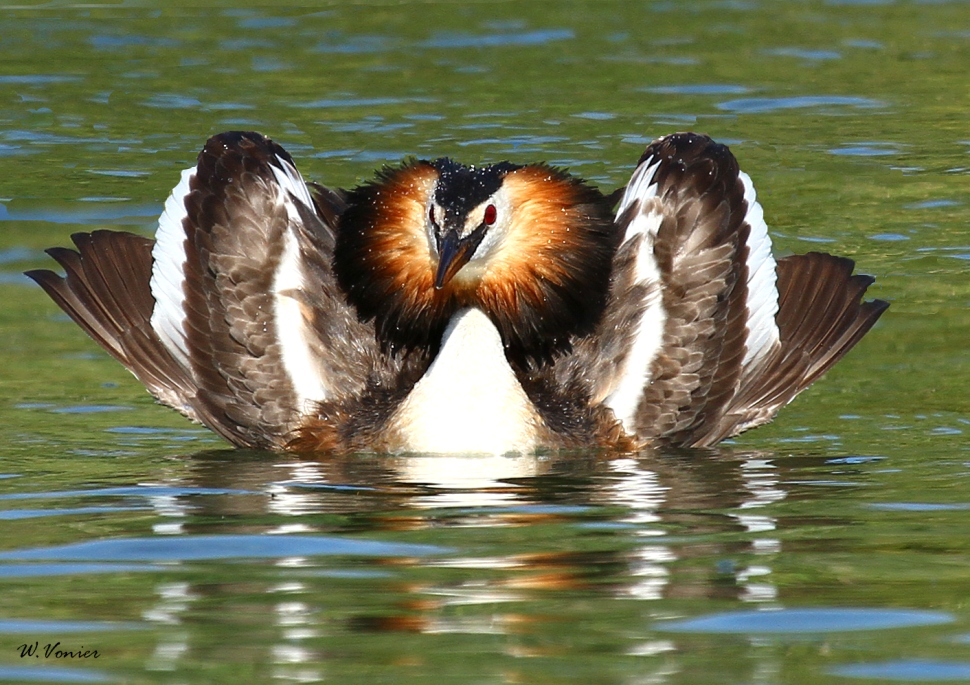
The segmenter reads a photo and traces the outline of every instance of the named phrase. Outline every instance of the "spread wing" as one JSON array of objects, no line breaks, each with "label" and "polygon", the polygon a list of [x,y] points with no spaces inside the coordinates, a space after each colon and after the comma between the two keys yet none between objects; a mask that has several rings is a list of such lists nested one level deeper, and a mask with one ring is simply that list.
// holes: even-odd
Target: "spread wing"
[{"label": "spread wing", "polygon": [[164,347],[150,322],[155,302],[148,287],[152,266],[152,240],[130,233],[99,230],[92,233],[78,233],[71,236],[77,249],[51,248],[46,251],[66,270],[64,278],[47,269],[26,272],[83,330],[136,376],[159,401],[178,410],[193,421],[209,423],[213,420],[196,398],[197,388],[189,370]]},{"label": "spread wing", "polygon": [[159,400],[198,420],[236,445],[275,448],[284,446],[287,434],[319,404],[340,401],[360,393],[376,373],[395,373],[379,355],[372,325],[361,323],[338,289],[331,270],[335,222],[343,208],[342,194],[318,186],[308,189],[287,152],[259,133],[229,132],[211,138],[200,153],[197,166],[186,171],[165,206],[154,241],[123,233],[101,232],[74,239],[80,251],[51,251],[68,272],[64,280],[47,270],[30,274],[87,332],[138,377]]},{"label": "spread wing", "polygon": [[816,253],[776,261],[752,183],[728,149],[701,135],[686,133],[662,137],[647,148],[620,201],[615,222],[625,235],[615,258],[610,298],[597,337],[582,344],[594,365],[592,399],[610,408],[628,433],[661,443],[685,446],[707,446],[772,419],[776,412],[835,363],[868,331],[888,305],[882,301],[860,302],[871,277],[851,275],[852,261]]}]

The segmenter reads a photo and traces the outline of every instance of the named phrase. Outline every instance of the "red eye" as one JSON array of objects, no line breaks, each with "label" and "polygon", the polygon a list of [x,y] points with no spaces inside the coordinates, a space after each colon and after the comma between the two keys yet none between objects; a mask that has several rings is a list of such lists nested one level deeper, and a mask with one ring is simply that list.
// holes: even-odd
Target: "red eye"
[{"label": "red eye", "polygon": [[495,206],[491,204],[486,207],[483,219],[485,224],[490,226],[490,225],[494,224],[497,218],[497,210]]}]

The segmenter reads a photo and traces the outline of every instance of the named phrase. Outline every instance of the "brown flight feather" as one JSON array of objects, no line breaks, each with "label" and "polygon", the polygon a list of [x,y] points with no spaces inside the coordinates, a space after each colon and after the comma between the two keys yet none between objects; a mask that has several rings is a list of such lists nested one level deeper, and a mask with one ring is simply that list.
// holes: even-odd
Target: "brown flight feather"
[{"label": "brown flight feather", "polygon": [[77,249],[53,248],[47,252],[65,269],[66,275],[62,277],[49,270],[35,270],[27,272],[78,325],[143,383],[154,396],[196,422],[207,421],[210,417],[197,400],[195,385],[188,370],[183,368],[162,343],[151,326],[150,319],[154,303],[149,287],[152,263],[151,252],[154,241],[134,234],[99,230],[92,233],[79,233],[72,236]]},{"label": "brown flight feather", "polygon": [[778,259],[779,311],[777,317],[781,343],[741,380],[741,386],[717,425],[703,440],[708,445],[770,421],[780,409],[813,383],[847,353],[870,329],[890,304],[880,300],[862,301],[866,288],[875,280],[865,275],[852,275],[854,263],[849,259],[815,252]]}]

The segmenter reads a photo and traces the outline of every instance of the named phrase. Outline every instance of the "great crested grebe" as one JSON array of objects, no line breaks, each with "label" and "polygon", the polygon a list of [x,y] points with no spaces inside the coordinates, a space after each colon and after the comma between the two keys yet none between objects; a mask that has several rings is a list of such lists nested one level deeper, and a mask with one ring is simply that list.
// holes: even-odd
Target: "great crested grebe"
[{"label": "great crested grebe", "polygon": [[27,272],[84,330],[146,385],[154,397],[238,446],[303,451],[498,453],[586,447],[632,450],[650,445],[707,446],[766,422],[855,345],[889,305],[881,301],[861,302],[872,277],[852,274],[853,261],[817,252],[776,260],[752,183],[726,147],[698,134],[680,132],[649,144],[625,189],[607,197],[583,181],[545,164],[464,166],[447,158],[409,161],[346,193],[303,181],[289,154],[259,133],[230,132],[212,137],[166,202],[154,240],[126,232],[96,231],[72,236],[77,249],[53,248],[47,251],[66,271],[65,278],[45,269]]}]

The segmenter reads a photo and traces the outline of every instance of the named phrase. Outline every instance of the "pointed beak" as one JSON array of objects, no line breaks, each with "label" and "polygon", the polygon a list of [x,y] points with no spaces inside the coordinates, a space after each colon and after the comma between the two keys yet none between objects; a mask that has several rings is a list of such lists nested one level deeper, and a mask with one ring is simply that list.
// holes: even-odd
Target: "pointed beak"
[{"label": "pointed beak", "polygon": [[435,279],[435,288],[440,290],[452,279],[471,258],[484,236],[484,227],[480,227],[464,238],[460,238],[456,230],[451,230],[438,240],[438,264]]}]

